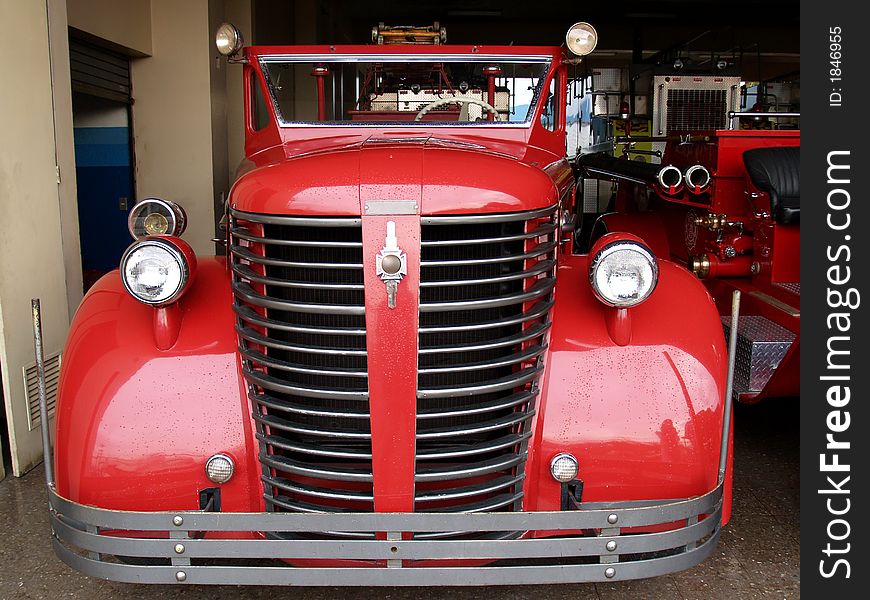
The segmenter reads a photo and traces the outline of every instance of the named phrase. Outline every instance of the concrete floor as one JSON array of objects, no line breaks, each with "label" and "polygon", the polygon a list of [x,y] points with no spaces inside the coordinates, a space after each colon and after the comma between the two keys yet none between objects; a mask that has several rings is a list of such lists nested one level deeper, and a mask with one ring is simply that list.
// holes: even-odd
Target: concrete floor
[{"label": "concrete floor", "polygon": [[646,580],[608,584],[559,585],[499,588],[368,588],[345,590],[338,588],[299,588],[292,590],[266,588],[155,586],[120,584],[85,577],[70,569],[56,559],[50,547],[42,469],[37,469],[20,479],[7,478],[0,486],[0,600],[69,598],[97,600],[113,598],[146,599],[270,599],[293,596],[294,600],[319,600],[350,595],[355,599],[423,600],[444,597],[460,599],[503,600],[519,598],[589,600],[696,600],[776,598],[799,599],[799,436],[798,399],[766,401],[757,406],[739,406],[736,412],[735,479],[734,511],[731,523],[725,528],[715,554],[700,566],[675,575]]}]

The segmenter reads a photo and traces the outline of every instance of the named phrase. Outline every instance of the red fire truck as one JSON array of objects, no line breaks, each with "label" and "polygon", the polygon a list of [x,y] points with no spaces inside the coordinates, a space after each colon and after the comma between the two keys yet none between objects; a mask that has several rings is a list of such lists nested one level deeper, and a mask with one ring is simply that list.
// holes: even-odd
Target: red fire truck
[{"label": "red fire truck", "polygon": [[[799,176],[800,132],[795,129],[725,129],[675,132],[666,142],[662,163],[658,165],[593,153],[578,160],[583,176],[611,178],[619,182],[613,210],[599,217],[591,234],[593,241],[610,231],[630,232],[642,237],[657,257],[667,257],[691,270],[709,289],[717,303],[726,328],[730,327],[731,297],[734,290],[742,291],[741,316],[738,327],[734,384],[734,396],[742,402],[756,402],[766,397],[797,397],[799,393],[800,299],[800,209]],[[772,117],[795,118],[795,113],[731,113],[731,121]],[[686,106],[684,110],[698,110],[699,106]]]},{"label": "red fire truck", "polygon": [[688,568],[711,554],[730,515],[731,473],[728,360],[720,317],[708,291],[692,273],[656,252],[656,241],[620,232],[602,236],[588,254],[574,253],[576,176],[565,156],[567,66],[592,51],[598,34],[585,22],[570,28],[565,47],[444,46],[440,29],[374,30],[375,45],[243,47],[235,27],[221,26],[217,47],[244,71],[246,154],[226,206],[226,256],[196,256],[181,238],[185,213],[171,201],[152,199],[138,204],[129,221],[134,240],[119,267],[90,289],[71,324],[59,392],[53,468],[48,469],[54,549],[67,564],[93,576],[129,582],[204,584],[366,585],[475,585],[604,581],[646,577]]}]

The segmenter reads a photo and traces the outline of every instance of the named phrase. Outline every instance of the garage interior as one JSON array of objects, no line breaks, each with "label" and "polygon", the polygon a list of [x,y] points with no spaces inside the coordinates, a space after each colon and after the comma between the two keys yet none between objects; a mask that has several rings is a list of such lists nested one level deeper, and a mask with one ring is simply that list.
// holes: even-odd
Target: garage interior
[{"label": "garage interior", "polygon": [[[23,82],[0,93],[0,128],[7,143],[0,150],[0,210],[6,226],[0,250],[0,356],[5,410],[0,410],[0,522],[11,535],[0,546],[0,598],[85,597],[175,598],[173,590],[112,584],[74,574],[51,553],[42,486],[40,428],[32,387],[33,354],[29,299],[42,299],[47,357],[52,361],[55,389],[69,322],[84,293],[101,276],[114,268],[128,243],[127,214],[136,201],[153,196],[175,200],[186,208],[191,225],[183,236],[198,253],[213,253],[224,203],[243,153],[242,71],[218,59],[212,36],[220,22],[232,21],[252,45],[371,43],[371,28],[378,24],[443,24],[450,44],[558,45],[571,24],[582,19],[596,26],[600,44],[585,62],[591,71],[680,63],[686,72],[708,72],[722,60],[746,82],[740,109],[750,110],[759,99],[781,111],[800,110],[799,3],[787,0],[740,4],[708,0],[625,1],[615,4],[555,1],[543,6],[499,0],[423,0],[416,2],[329,0],[127,0],[48,0],[44,3],[0,0],[0,19],[10,31],[0,42],[5,55],[17,57],[0,66],[1,80]],[[634,582],[561,587],[449,590],[455,597],[523,597],[534,592],[548,598],[799,598],[798,397],[737,406],[735,420],[735,512],[715,555],[697,567],[678,575]],[[222,588],[187,590],[187,597],[272,597],[276,590]],[[440,596],[445,590],[372,590],[359,592],[365,597]],[[313,589],[296,592],[310,598],[333,597],[335,589]],[[633,84],[616,95],[635,101]]]}]

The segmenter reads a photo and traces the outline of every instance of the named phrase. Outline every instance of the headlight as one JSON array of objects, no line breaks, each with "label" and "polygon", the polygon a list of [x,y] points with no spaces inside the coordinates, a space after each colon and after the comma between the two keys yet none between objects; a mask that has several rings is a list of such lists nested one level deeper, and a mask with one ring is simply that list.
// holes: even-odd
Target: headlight
[{"label": "headlight", "polygon": [[147,198],[136,204],[130,212],[128,219],[128,228],[133,238],[138,239],[151,235],[165,235],[180,236],[186,228],[187,220],[186,214],[181,206],[173,202],[156,198]]},{"label": "headlight", "polygon": [[158,306],[168,304],[176,300],[182,295],[191,276],[193,255],[188,246],[180,240],[170,240],[158,238],[147,238],[131,245],[122,257],[120,268],[122,281],[128,292],[137,299],[144,303]]},{"label": "headlight", "polygon": [[597,44],[597,33],[595,29],[591,24],[584,22],[578,22],[571,26],[566,35],[566,45],[571,52],[577,56],[585,56],[591,53],[595,48]]},{"label": "headlight", "polygon": [[639,242],[623,238],[618,238],[613,241],[604,243],[603,247],[595,254],[590,265],[590,282],[595,293],[602,302],[613,307],[626,308],[635,306],[648,298],[656,286],[658,277],[658,267],[656,258],[648,248]]},{"label": "headlight", "polygon": [[224,56],[232,56],[238,53],[242,48],[244,44],[241,32],[233,25],[229,23],[222,23],[217,30],[215,40],[216,47],[219,53]]}]

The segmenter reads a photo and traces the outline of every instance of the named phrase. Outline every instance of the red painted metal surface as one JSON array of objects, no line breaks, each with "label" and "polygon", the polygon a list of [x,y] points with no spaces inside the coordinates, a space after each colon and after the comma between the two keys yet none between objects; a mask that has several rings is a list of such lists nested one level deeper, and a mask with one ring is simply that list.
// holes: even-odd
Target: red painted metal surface
[{"label": "red painted metal surface", "polygon": [[526,504],[532,510],[558,510],[558,485],[549,475],[549,459],[562,450],[578,456],[586,501],[686,497],[703,493],[716,486],[727,355],[718,316],[703,285],[682,268],[662,260],[659,285],[647,301],[632,309],[632,340],[629,346],[620,346],[611,340],[605,324],[606,307],[594,298],[588,282],[588,259],[584,256],[564,257],[559,272],[549,354],[529,472],[537,475],[530,480]]},{"label": "red painted metal surface", "polygon": [[236,476],[223,487],[223,509],[238,511],[262,510],[257,446],[253,438],[251,411],[239,369],[228,276],[222,259],[201,259],[197,279],[180,302],[181,324],[178,340],[170,350],[162,351],[155,346],[152,325],[154,309],[135,300],[123,289],[117,270],[103,277],[88,293],[75,316],[68,337],[58,395],[55,453],[58,492],[77,502],[121,510],[161,510],[198,509],[198,490],[213,486],[204,473],[205,460],[217,451],[231,455],[236,464]]},{"label": "red painted metal surface", "polygon": [[[417,332],[420,268],[420,224],[418,215],[363,217],[363,240],[364,256],[370,258],[363,268],[366,290],[366,319],[369,383],[369,406],[371,422],[375,510],[381,512],[412,512],[414,508],[414,488],[416,431],[417,353],[418,339]],[[407,274],[398,286],[395,308],[389,308],[386,286],[375,273],[375,256],[385,245],[387,221],[395,222],[399,246],[407,255]]]}]

